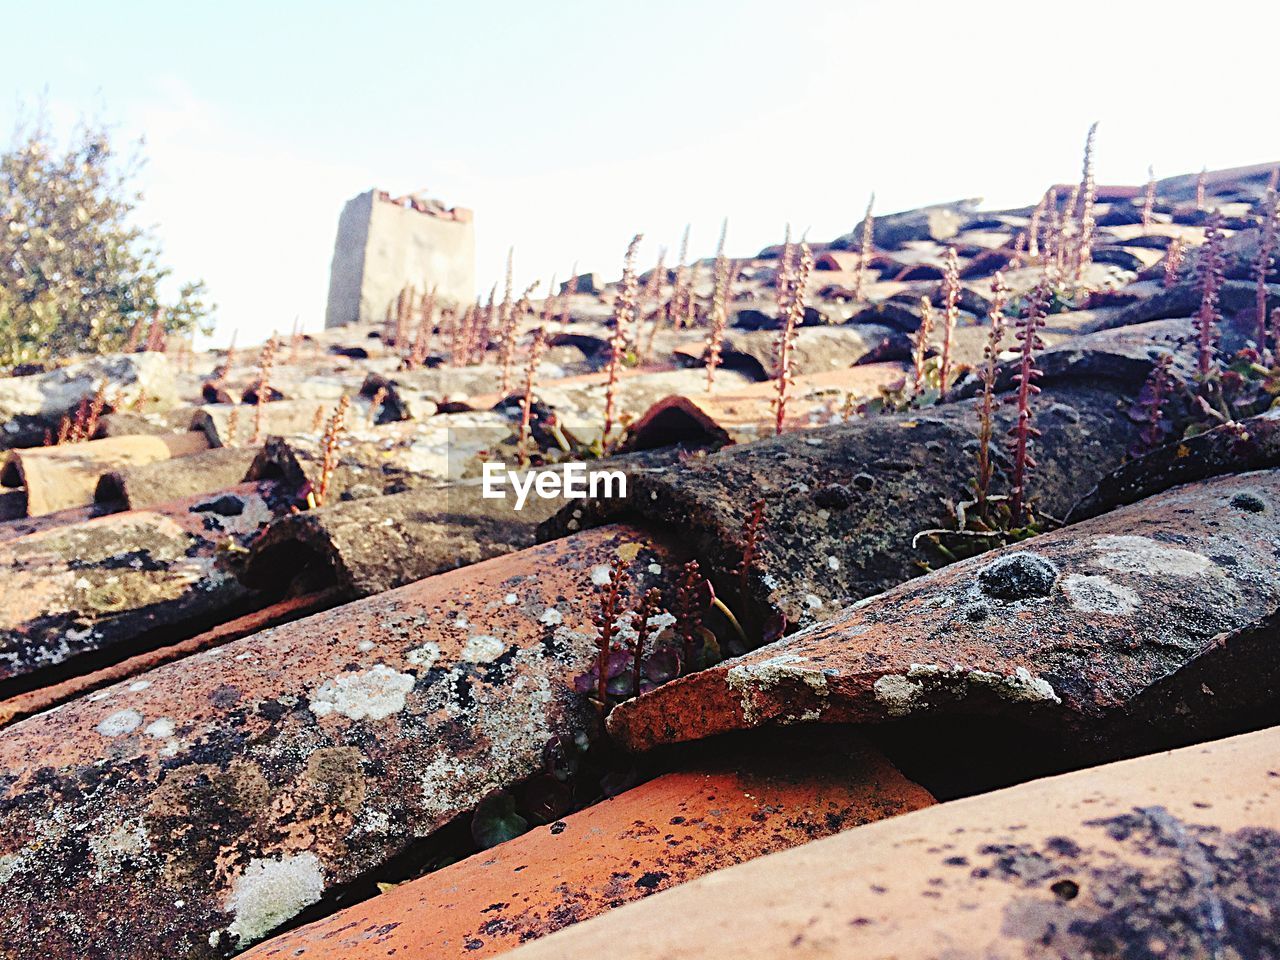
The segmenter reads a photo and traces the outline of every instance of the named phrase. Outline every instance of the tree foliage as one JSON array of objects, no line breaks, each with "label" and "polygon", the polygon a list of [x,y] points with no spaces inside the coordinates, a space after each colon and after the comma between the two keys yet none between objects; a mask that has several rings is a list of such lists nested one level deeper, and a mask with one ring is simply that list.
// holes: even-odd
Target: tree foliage
[{"label": "tree foliage", "polygon": [[99,123],[82,123],[64,146],[56,142],[42,116],[19,124],[9,149],[0,155],[0,367],[88,352],[111,352],[139,342],[135,329],[143,333],[157,314],[167,333],[181,334],[204,328],[210,312],[201,281],[183,284],[175,301],[165,302],[157,288],[171,272],[160,264],[160,252],[151,232],[135,224],[133,214],[140,195],[133,186],[141,160],[116,154],[107,128]]}]

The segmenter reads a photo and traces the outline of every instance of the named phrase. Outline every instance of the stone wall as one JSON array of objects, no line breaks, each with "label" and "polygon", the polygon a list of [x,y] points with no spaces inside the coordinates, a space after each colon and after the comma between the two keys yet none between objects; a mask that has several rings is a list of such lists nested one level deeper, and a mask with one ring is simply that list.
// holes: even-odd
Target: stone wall
[{"label": "stone wall", "polygon": [[469,302],[475,297],[474,226],[470,209],[448,208],[419,196],[392,199],[385,191],[370,190],[348,201],[341,213],[331,266],[330,287],[326,315],[326,327],[382,321],[404,285],[412,285],[420,292],[436,287],[440,304]]}]

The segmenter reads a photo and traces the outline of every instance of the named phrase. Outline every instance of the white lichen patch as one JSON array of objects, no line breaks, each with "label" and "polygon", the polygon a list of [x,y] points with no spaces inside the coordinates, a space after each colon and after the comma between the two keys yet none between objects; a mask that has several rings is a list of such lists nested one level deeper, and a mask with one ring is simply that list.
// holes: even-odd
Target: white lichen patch
[{"label": "white lichen patch", "polygon": [[314,853],[307,852],[277,859],[254,859],[235,883],[224,905],[227,911],[234,914],[234,919],[227,931],[237,938],[237,946],[245,946],[260,939],[278,926],[321,898],[324,884],[320,862]]},{"label": "white lichen patch", "polygon": [[1095,539],[1092,546],[1101,553],[1094,561],[1098,565],[1113,571],[1142,574],[1159,574],[1173,576],[1194,576],[1207,572],[1212,562],[1206,557],[1190,551],[1167,546],[1147,537],[1128,535],[1107,535]]},{"label": "white lichen patch", "polygon": [[514,605],[518,603],[518,596],[514,593],[509,593],[504,596],[503,601],[504,605]]},{"label": "white lichen patch", "polygon": [[1131,614],[1140,606],[1141,600],[1136,592],[1101,575],[1069,574],[1061,579],[1060,584],[1072,607],[1079,612],[1126,616]]},{"label": "white lichen patch", "polygon": [[132,733],[142,724],[143,718],[140,713],[132,709],[122,709],[109,715],[97,724],[96,731],[104,737],[116,737]]},{"label": "white lichen patch", "polygon": [[899,674],[890,674],[878,678],[873,685],[873,692],[877,701],[884,707],[890,716],[906,716],[922,705],[923,685]]},{"label": "white lichen patch", "polygon": [[427,642],[408,651],[406,658],[409,664],[428,670],[435,664],[440,655],[440,647],[435,642]]},{"label": "white lichen patch", "polygon": [[590,570],[590,579],[593,585],[598,586],[603,586],[609,584],[611,577],[611,568],[607,565],[597,565]]},{"label": "white lichen patch", "polygon": [[147,736],[157,739],[166,739],[173,736],[175,730],[175,726],[173,720],[167,717],[163,717],[146,726],[143,731]]},{"label": "white lichen patch", "polygon": [[903,716],[930,708],[930,695],[938,694],[955,699],[963,699],[976,690],[985,690],[1010,703],[1062,703],[1051,684],[1020,666],[1008,674],[978,669],[971,669],[955,664],[949,667],[932,664],[911,664],[905,674],[885,674],[873,684],[873,694],[890,716]]},{"label": "white lichen patch", "polygon": [[1042,678],[1033,676],[1026,668],[1018,667],[1010,674],[1005,675],[993,672],[978,670],[970,671],[967,676],[968,682],[972,685],[989,689],[1008,702],[1021,703],[1040,703],[1045,702],[1062,703],[1053,686]]},{"label": "white lichen patch", "polygon": [[806,664],[804,658],[794,654],[783,654],[755,663],[747,663],[732,667],[726,672],[726,683],[730,689],[739,695],[745,723],[752,724],[766,718],[761,713],[762,699],[759,695],[785,681],[797,681],[810,688],[817,697],[826,698],[829,692],[826,674],[819,669]]},{"label": "white lichen patch", "polygon": [[326,681],[309,696],[309,708],[318,717],[325,717],[335,712],[354,720],[382,720],[405,708],[407,694],[415,683],[413,675],[396,671],[384,664],[377,664],[369,670],[343,674]]},{"label": "white lichen patch", "polygon": [[488,635],[476,635],[469,638],[461,653],[461,659],[474,663],[486,663],[491,662],[501,656],[506,648],[506,644],[498,638]]},{"label": "white lichen patch", "polygon": [[151,682],[146,680],[139,680],[133,682],[128,685],[127,690],[130,692],[139,692],[148,688],[151,686]]},{"label": "white lichen patch", "polygon": [[548,626],[560,626],[563,622],[563,616],[555,607],[547,607],[539,617],[539,623]]}]

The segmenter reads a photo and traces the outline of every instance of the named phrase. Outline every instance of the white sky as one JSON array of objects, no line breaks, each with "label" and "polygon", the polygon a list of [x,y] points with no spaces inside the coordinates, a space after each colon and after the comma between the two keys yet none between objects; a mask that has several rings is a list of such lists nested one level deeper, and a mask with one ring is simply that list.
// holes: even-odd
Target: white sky
[{"label": "white sky", "polygon": [[852,228],[874,189],[879,213],[972,195],[996,207],[1032,202],[1048,182],[1074,179],[1087,126],[1099,119],[1097,162],[1100,182],[1142,183],[1149,163],[1159,176],[1280,159],[1274,55],[1280,5],[1221,0],[1215,3],[1073,3],[675,2],[301,3],[222,3],[213,8],[146,2],[106,5],[51,0],[6,11],[7,55],[0,68],[14,99],[0,110],[0,125],[10,125],[13,105],[45,95],[57,121],[91,112],[118,123],[123,135],[146,135],[143,219],[155,225],[176,277],[203,276],[219,306],[217,343],[238,327],[241,345],[290,328],[296,315],[308,330],[322,326],[334,230],[344,200],[376,184],[397,194],[426,187],[443,200],[475,209],[481,288],[500,278],[508,245],[514,245],[518,286],[578,267],[614,276],[630,234],[642,230],[646,265],[691,222],[694,255],[710,254],[722,216],[730,217],[729,253],[744,256],[780,239],[786,222],[822,241]]}]

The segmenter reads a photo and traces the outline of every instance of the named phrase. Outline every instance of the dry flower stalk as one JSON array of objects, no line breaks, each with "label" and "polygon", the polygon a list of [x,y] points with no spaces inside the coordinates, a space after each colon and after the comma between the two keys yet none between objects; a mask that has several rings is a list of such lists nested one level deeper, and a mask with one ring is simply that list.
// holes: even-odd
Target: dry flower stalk
[{"label": "dry flower stalk", "polygon": [[1078,188],[1079,202],[1079,214],[1072,263],[1072,275],[1077,285],[1083,278],[1084,271],[1092,259],[1092,255],[1096,224],[1095,215],[1096,191],[1096,182],[1094,170],[1094,148],[1098,123],[1094,122],[1090,127],[1087,135],[1082,166],[1081,181]]},{"label": "dry flower stalk", "polygon": [[1156,181],[1153,167],[1149,166],[1148,171],[1148,180],[1146,184],[1141,212],[1141,224],[1144,231],[1149,230],[1154,223],[1154,210],[1156,198]]},{"label": "dry flower stalk", "polygon": [[498,310],[498,327],[500,334],[500,355],[502,370],[501,392],[505,395],[510,388],[510,376],[515,346],[516,324],[513,297],[513,248],[509,248],[506,266],[504,296]]},{"label": "dry flower stalk", "polygon": [[1207,175],[1207,168],[1203,168],[1197,177],[1195,194],[1196,210],[1204,210],[1206,205]]},{"label": "dry flower stalk", "polygon": [[377,426],[377,420],[383,404],[388,394],[388,392],[385,386],[379,386],[372,396],[370,401],[369,420],[369,426],[373,427]]},{"label": "dry flower stalk", "polygon": [[613,308],[613,329],[610,341],[610,352],[607,370],[602,446],[607,446],[614,425],[616,400],[616,389],[624,356],[628,336],[634,322],[639,290],[635,267],[636,254],[643,235],[637,233],[630,242],[625,255],[622,275]]},{"label": "dry flower stalk", "polygon": [[167,344],[167,335],[163,322],[161,310],[156,309],[151,320],[147,335],[145,350],[151,352],[164,352]]},{"label": "dry flower stalk", "polygon": [[779,435],[783,432],[788,391],[794,380],[792,364],[796,331],[804,317],[807,281],[813,266],[813,257],[808,244],[802,241],[797,248],[788,240],[785,246],[777,290],[780,330],[775,344],[776,394],[773,404],[775,415],[775,433]]},{"label": "dry flower stalk", "polygon": [[722,226],[713,268],[713,290],[711,307],[709,316],[710,327],[706,341],[706,388],[709,392],[713,387],[716,370],[721,362],[723,338],[727,323],[729,298],[733,267],[724,252],[727,230],[727,219]]},{"label": "dry flower stalk", "polygon": [[690,296],[691,284],[691,272],[687,261],[690,232],[690,225],[686,225],[682,237],[678,264],[675,273],[671,295],[667,303],[667,317],[673,329],[679,330],[688,312],[687,302]]},{"label": "dry flower stalk", "polygon": [[860,304],[863,300],[865,278],[869,263],[873,255],[874,245],[874,225],[873,208],[875,200],[874,191],[870,197],[861,226],[859,253],[853,291],[853,301]]},{"label": "dry flower stalk", "polygon": [[1166,290],[1176,285],[1185,255],[1185,245],[1182,237],[1175,237],[1170,243],[1164,259],[1164,270],[1163,285]]},{"label": "dry flower stalk", "polygon": [[913,336],[912,363],[913,367],[912,380],[912,398],[917,397],[922,393],[926,355],[930,346],[933,327],[932,305],[927,297],[921,297],[920,302],[921,321]]},{"label": "dry flower stalk", "polygon": [[665,266],[666,248],[662,247],[659,251],[657,262],[650,274],[644,296],[644,302],[652,306],[649,331],[640,360],[647,364],[652,358],[656,336],[664,315],[664,305],[661,288],[666,279],[667,271]]},{"label": "dry flower stalk", "polygon": [[237,446],[238,442],[240,411],[240,404],[234,404],[228,416],[226,446]]},{"label": "dry flower stalk", "polygon": [[988,314],[989,323],[988,336],[984,347],[981,371],[982,391],[979,409],[979,430],[975,487],[976,504],[980,515],[985,517],[993,470],[990,447],[994,428],[993,419],[999,356],[1005,329],[1004,307],[1007,299],[1008,289],[1001,272],[997,271],[993,277],[991,285],[991,307]]},{"label": "dry flower stalk", "polygon": [[713,387],[715,373],[722,361],[723,342],[728,320],[728,304],[730,297],[733,278],[737,271],[736,263],[722,257],[716,264],[715,273],[715,287],[710,315],[710,327],[707,338],[706,365],[707,375],[706,388],[709,392]]},{"label": "dry flower stalk", "polygon": [[1267,278],[1274,263],[1274,253],[1277,237],[1277,194],[1274,175],[1264,195],[1262,217],[1257,252],[1253,266],[1255,285],[1255,321],[1256,325],[1255,340],[1261,361],[1265,363],[1268,356],[1267,346],[1268,294]]},{"label": "dry flower stalk", "polygon": [[1033,259],[1039,257],[1042,222],[1048,203],[1048,193],[1046,192],[1034,208],[1031,215],[1026,235],[1026,245],[1027,255]]},{"label": "dry flower stalk", "polygon": [[529,465],[528,445],[536,375],[546,341],[545,328],[539,327],[534,331],[525,372],[524,390],[521,402],[521,418],[517,444],[517,457],[521,467]]},{"label": "dry flower stalk", "polygon": [[953,246],[948,246],[944,258],[943,278],[941,284],[941,295],[943,314],[943,335],[939,373],[940,381],[940,398],[946,397],[951,376],[951,351],[955,328],[958,317],[958,299],[960,287],[956,250]]},{"label": "dry flower stalk", "polygon": [[408,360],[408,366],[411,370],[424,364],[429,353],[431,338],[434,330],[437,289],[434,285],[423,297],[420,307],[419,321]]},{"label": "dry flower stalk", "polygon": [[1198,349],[1197,366],[1197,377],[1203,383],[1212,379],[1217,369],[1216,355],[1220,320],[1219,298],[1224,275],[1222,216],[1220,211],[1216,210],[1210,216],[1205,231],[1205,243],[1200,247],[1196,267],[1197,280],[1201,290],[1201,304],[1195,319]]},{"label": "dry flower stalk", "polygon": [[326,425],[322,441],[322,463],[321,472],[317,488],[308,495],[308,506],[312,508],[324,506],[333,474],[337,464],[337,452],[340,441],[346,429],[346,417],[350,404],[350,397],[344,394],[338,402],[332,415]]},{"label": "dry flower stalk", "polygon": [[1036,465],[1030,451],[1030,445],[1040,433],[1033,425],[1034,414],[1030,400],[1041,391],[1036,381],[1042,375],[1036,363],[1035,352],[1044,346],[1038,331],[1043,328],[1056,279],[1051,269],[1046,269],[1018,321],[1016,336],[1020,343],[1018,367],[1014,377],[1017,388],[1012,400],[1017,409],[1017,420],[1009,432],[1013,459],[1010,489],[1011,524],[1017,525],[1027,517],[1027,483],[1029,475]]},{"label": "dry flower stalk", "polygon": [[264,408],[270,397],[271,390],[270,379],[278,347],[277,338],[273,335],[264,345],[259,357],[258,377],[255,389],[256,402],[255,406],[254,429],[251,442],[256,444],[262,440],[263,412]]}]

